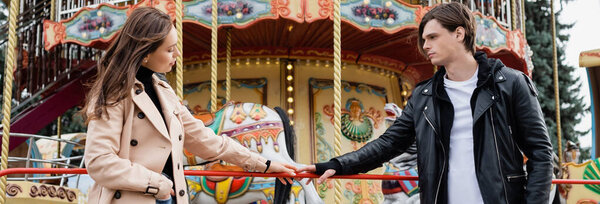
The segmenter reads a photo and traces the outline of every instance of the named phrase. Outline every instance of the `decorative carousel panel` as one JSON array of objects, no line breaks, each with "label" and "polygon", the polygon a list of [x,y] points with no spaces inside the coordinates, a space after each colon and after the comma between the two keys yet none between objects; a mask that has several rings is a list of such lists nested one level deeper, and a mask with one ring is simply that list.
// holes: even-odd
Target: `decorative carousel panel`
[{"label": "decorative carousel panel", "polygon": [[494,52],[496,52],[502,48],[508,48],[508,42],[507,38],[509,31],[504,28],[499,24],[491,17],[484,17],[479,13],[475,13],[475,19],[477,23],[476,34],[477,38],[476,39],[476,45],[481,47],[484,46]]},{"label": "decorative carousel panel", "polygon": [[[268,0],[224,0],[218,2],[218,23],[220,26],[228,24],[239,28],[243,28],[251,23],[263,18],[267,17],[275,18],[277,14],[276,9],[272,9],[272,3]],[[184,2],[184,21],[196,23],[206,27],[211,27],[212,15],[212,0],[195,0],[193,1]]]},{"label": "decorative carousel panel", "polygon": [[60,23],[44,20],[45,49],[49,50],[61,43],[72,42],[86,46],[89,46],[95,42],[109,42],[124,23],[127,17],[127,11],[130,6],[122,7],[118,7],[107,4],[102,4],[95,9],[85,8],[76,13],[73,17]]},{"label": "decorative carousel panel", "polygon": [[[384,108],[387,100],[387,96],[386,89],[379,87],[361,83],[342,81],[342,114],[341,118],[342,146],[342,154],[356,150],[363,146],[383,133],[386,129],[386,125],[384,120],[385,114]],[[315,149],[316,150],[312,151],[314,162],[323,162],[327,161],[334,156],[334,127],[333,120],[334,116],[333,101],[333,80],[328,80],[311,78],[309,81],[309,99],[312,123],[311,140]],[[383,195],[381,191],[381,181],[363,181],[343,180],[345,201],[341,203],[359,203],[357,202],[380,203],[383,201]],[[317,186],[319,194],[322,198],[331,197],[333,185],[330,185],[332,181]]]},{"label": "decorative carousel panel", "polygon": [[93,46],[97,43],[106,43],[112,40],[117,32],[121,29],[126,20],[128,15],[135,9],[141,7],[154,7],[168,14],[174,19],[175,13],[175,5],[173,1],[169,0],[144,0],[133,6],[126,6],[120,7],[104,3],[95,8],[83,8],[72,17],[58,23],[46,20],[44,22],[45,48],[48,51],[58,44],[71,42],[86,46]]},{"label": "decorative carousel panel", "polygon": [[[559,190],[561,198],[566,200],[566,203],[600,203],[600,185],[584,184],[586,185],[559,185]],[[567,170],[563,174],[563,179],[595,180],[600,179],[600,158],[595,158],[597,159],[587,161],[587,162],[581,164],[569,163],[563,164],[563,168]]]},{"label": "decorative carousel panel", "polygon": [[10,181],[6,187],[6,191],[7,203],[43,203],[79,203],[81,198],[81,193],[78,189],[65,187],[55,186],[56,185],[43,184],[25,181]]},{"label": "decorative carousel panel", "polygon": [[[266,93],[267,87],[267,78],[257,78],[253,79],[231,79],[231,100],[239,102],[249,102],[267,105],[267,97]],[[211,104],[210,103],[210,80],[198,83],[190,84],[186,84],[183,89],[184,95],[184,104],[191,108],[195,115],[200,115],[198,114],[209,112]],[[217,109],[221,108],[226,102],[225,98],[226,86],[224,80],[220,80],[217,84]]]},{"label": "decorative carousel panel", "polygon": [[418,6],[409,5],[405,3],[392,0],[353,0],[341,3],[341,15],[343,19],[349,22],[353,25],[363,30],[369,30],[376,28],[382,29],[390,33],[394,33],[404,28],[411,27],[416,28],[418,25],[417,19],[421,19],[416,14],[421,12],[416,12],[422,8]]}]

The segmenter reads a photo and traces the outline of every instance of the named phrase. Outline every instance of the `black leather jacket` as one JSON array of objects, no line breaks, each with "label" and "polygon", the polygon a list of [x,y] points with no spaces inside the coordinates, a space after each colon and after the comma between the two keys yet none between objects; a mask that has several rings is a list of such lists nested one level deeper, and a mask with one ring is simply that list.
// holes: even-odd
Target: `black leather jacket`
[{"label": "black leather jacket", "polygon": [[[484,203],[548,203],[548,199],[552,175],[552,147],[549,139],[535,88],[529,78],[521,72],[507,67],[500,60],[487,58],[486,54],[478,52],[475,57],[479,65],[478,82],[471,99],[474,126],[473,133],[475,171]],[[454,112],[453,107],[443,85],[444,67],[440,69],[432,78],[418,84],[401,115],[387,131],[377,139],[367,144],[359,150],[337,157],[326,163],[317,164],[318,174],[334,164],[337,174],[350,174],[363,173],[381,166],[385,162],[404,152],[416,140],[418,151],[419,186],[421,203],[447,203],[447,178],[449,150],[449,138]],[[526,173],[523,167],[523,157],[521,152],[528,157]]]}]

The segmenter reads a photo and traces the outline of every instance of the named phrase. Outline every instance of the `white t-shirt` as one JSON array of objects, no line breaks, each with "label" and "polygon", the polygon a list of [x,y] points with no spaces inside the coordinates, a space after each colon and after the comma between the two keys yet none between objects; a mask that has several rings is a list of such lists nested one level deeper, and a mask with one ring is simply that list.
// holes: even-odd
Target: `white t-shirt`
[{"label": "white t-shirt", "polygon": [[452,81],[444,77],[444,87],[454,107],[454,118],[452,128],[450,134],[450,143],[448,173],[448,204],[466,203],[473,204],[483,203],[481,194],[477,180],[475,169],[473,147],[474,149],[473,138],[473,120],[470,101],[474,90],[476,88],[478,79],[477,75],[478,71],[476,71],[471,78],[465,81]]}]

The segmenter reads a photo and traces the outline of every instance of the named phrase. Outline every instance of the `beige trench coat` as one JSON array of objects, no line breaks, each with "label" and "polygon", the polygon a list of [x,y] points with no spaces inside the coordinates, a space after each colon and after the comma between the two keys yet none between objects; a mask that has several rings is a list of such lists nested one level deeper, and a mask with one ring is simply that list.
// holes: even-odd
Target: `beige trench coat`
[{"label": "beige trench coat", "polygon": [[88,125],[87,136],[84,159],[89,174],[96,182],[90,189],[88,195],[88,203],[92,204],[99,203],[141,203],[152,204],[156,202],[155,197],[144,193],[149,186],[159,188],[159,195],[170,192],[171,181],[161,175],[164,166],[168,157],[172,153],[173,171],[176,199],[178,204],[188,204],[188,196],[182,165],[183,153],[183,148],[196,155],[206,160],[212,160],[221,159],[239,166],[248,171],[264,171],[266,160],[228,137],[218,136],[209,128],[205,127],[202,121],[195,119],[186,108],[180,102],[171,87],[166,83],[153,76],[154,86],[161,104],[165,120],[162,117],[148,95],[144,92],[142,83],[136,80],[135,86],[131,91],[131,98],[124,99],[115,106],[106,108],[108,114],[104,114],[102,119],[91,120]]}]

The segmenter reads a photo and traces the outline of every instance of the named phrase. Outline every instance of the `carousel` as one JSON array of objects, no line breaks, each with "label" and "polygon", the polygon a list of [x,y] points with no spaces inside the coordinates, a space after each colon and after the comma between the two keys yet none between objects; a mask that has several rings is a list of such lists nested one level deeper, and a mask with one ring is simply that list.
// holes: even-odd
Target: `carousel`
[{"label": "carousel", "polygon": [[[423,15],[441,1],[397,0],[350,0],[339,2],[328,0],[207,0],[172,1],[168,0],[118,1],[101,2],[56,0],[50,6],[57,9],[53,17],[43,21],[43,47],[46,52],[52,52],[64,45],[78,45],[97,53],[90,61],[94,61],[119,31],[131,11],[140,7],[155,7],[170,15],[179,31],[179,49],[183,49],[183,56],[178,60],[176,69],[165,75],[185,106],[217,134],[231,137],[252,150],[272,160],[297,164],[308,164],[327,161],[332,157],[355,150],[379,136],[399,115],[416,84],[431,77],[437,68],[419,53],[417,46],[418,25]],[[192,203],[362,203],[418,202],[418,181],[332,180],[320,185],[297,182],[291,186],[283,186],[273,178],[231,177],[201,177],[187,176],[190,199]],[[489,57],[502,59],[503,63],[530,76],[532,70],[531,53],[524,36],[524,2],[517,0],[473,0],[461,1],[473,10],[477,21],[477,50],[485,51]],[[415,150],[410,150],[369,174],[417,175]],[[241,168],[217,161],[206,161],[182,151],[187,158],[186,168],[192,170],[218,170],[235,171]],[[85,198],[85,190],[77,191],[77,196]],[[86,139],[77,137],[79,145]],[[88,67],[94,69],[93,62]]]}]

